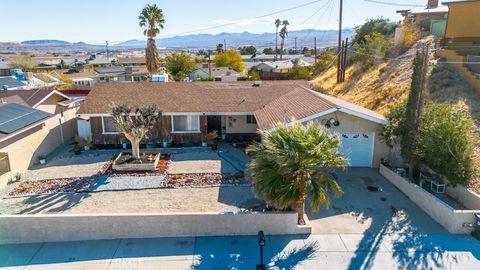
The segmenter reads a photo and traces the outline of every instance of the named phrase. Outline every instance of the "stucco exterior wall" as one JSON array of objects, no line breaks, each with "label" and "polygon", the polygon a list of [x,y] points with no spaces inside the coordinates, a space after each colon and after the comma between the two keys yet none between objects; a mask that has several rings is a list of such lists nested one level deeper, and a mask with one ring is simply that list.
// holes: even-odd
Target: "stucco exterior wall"
[{"label": "stucco exterior wall", "polygon": [[453,3],[449,5],[449,10],[447,26],[445,38],[449,39],[456,38],[476,38],[480,39],[480,2],[476,1],[477,2],[473,2]]},{"label": "stucco exterior wall", "polygon": [[382,125],[371,121],[354,116],[342,112],[338,112],[335,114],[329,114],[313,120],[312,121],[320,125],[323,119],[337,118],[341,124],[337,127],[332,126],[329,130],[341,133],[374,133],[374,150],[372,162],[372,167],[378,168],[380,164],[380,159],[388,157],[390,153],[390,148],[384,143],[379,135],[379,132],[382,126]]},{"label": "stucco exterior wall", "polygon": [[257,124],[247,124],[247,118],[244,114],[240,116],[226,116],[226,134],[231,133],[235,134],[244,133],[256,133],[258,126]]},{"label": "stucco exterior wall", "polygon": [[469,225],[476,223],[475,222],[474,213],[480,213],[480,210],[455,210],[447,204],[415,184],[411,183],[406,179],[398,175],[393,171],[382,165],[380,165],[380,174],[393,184],[412,200],[415,204],[427,213],[431,217],[439,223],[449,232],[453,234],[469,234],[475,229]]},{"label": "stucco exterior wall", "polygon": [[[30,167],[30,166],[38,161],[37,157],[40,155],[47,155],[50,153],[62,144],[62,135],[60,124],[60,113],[46,120],[43,124],[29,131],[26,131],[6,141],[0,143],[0,152],[8,153],[10,165],[10,172],[1,176],[0,177],[0,188],[6,185],[8,180],[14,174],[18,172],[22,173]],[[74,137],[76,133],[76,113],[77,107],[64,111],[64,122],[62,123],[63,137],[65,141],[66,141]]]},{"label": "stucco exterior wall", "polygon": [[255,235],[262,229],[267,235],[284,234],[308,234],[311,230],[311,226],[297,226],[297,212],[271,213],[246,213],[232,214],[210,213],[201,213],[118,214],[87,214],[65,215],[61,214],[49,215],[0,215],[0,243],[23,243],[109,239],[132,238],[175,237],[198,236],[247,235]]}]

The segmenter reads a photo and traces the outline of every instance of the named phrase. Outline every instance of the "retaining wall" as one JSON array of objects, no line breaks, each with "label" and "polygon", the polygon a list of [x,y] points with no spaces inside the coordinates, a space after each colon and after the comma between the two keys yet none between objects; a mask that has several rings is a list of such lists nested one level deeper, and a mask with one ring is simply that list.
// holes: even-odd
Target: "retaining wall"
[{"label": "retaining wall", "polygon": [[297,226],[297,212],[284,212],[282,213],[246,213],[230,214],[208,213],[172,213],[150,214],[84,214],[68,215],[64,214],[40,215],[0,215],[0,243],[22,243],[45,242],[88,240],[107,239],[136,238],[173,237],[202,236],[242,235],[256,235],[260,229],[269,235],[282,234],[308,234],[312,229],[308,226]]},{"label": "retaining wall", "polygon": [[395,173],[395,172],[380,164],[380,174],[393,184],[412,200],[415,204],[423,210],[430,216],[439,223],[449,232],[455,234],[469,234],[475,229],[471,225],[475,223],[474,213],[480,213],[480,209],[476,210],[456,210],[446,203],[427,191]]}]

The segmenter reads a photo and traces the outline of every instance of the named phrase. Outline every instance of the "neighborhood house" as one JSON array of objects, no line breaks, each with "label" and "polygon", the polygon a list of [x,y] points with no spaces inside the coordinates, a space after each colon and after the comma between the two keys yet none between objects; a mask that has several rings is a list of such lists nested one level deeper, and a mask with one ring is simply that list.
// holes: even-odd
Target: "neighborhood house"
[{"label": "neighborhood house", "polygon": [[8,180],[16,173],[21,173],[29,168],[32,164],[37,163],[40,157],[45,156],[62,144],[73,138],[76,134],[75,115],[82,99],[73,99],[57,91],[45,90],[14,90],[10,91],[0,91],[0,187],[5,186]]},{"label": "neighborhood house", "polygon": [[145,82],[136,84],[101,84],[95,85],[78,112],[78,131],[80,136],[92,138],[93,145],[118,145],[122,143],[122,137],[111,116],[112,103],[124,103],[133,107],[138,107],[154,103],[159,111],[159,120],[149,136],[149,142],[156,143],[167,141],[175,143],[200,143],[204,134],[216,130],[223,140],[235,142],[247,142],[258,139],[257,130],[273,130],[281,124],[290,125],[295,122],[304,123],[312,121],[337,132],[342,142],[342,150],[350,161],[350,166],[361,167],[378,167],[380,159],[389,155],[389,148],[378,138],[378,129],[388,121],[379,114],[345,101],[310,90],[307,83],[303,81],[272,82],[253,83],[249,82],[221,83],[170,83],[162,84]]}]

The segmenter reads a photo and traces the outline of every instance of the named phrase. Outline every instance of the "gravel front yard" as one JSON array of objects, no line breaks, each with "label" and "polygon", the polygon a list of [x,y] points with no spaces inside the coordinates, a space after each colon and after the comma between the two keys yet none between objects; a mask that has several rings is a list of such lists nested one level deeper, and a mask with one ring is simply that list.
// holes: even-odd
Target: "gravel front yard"
[{"label": "gravel front yard", "polygon": [[45,214],[66,213],[72,214],[87,213],[143,213],[176,212],[207,212],[211,211],[215,212],[230,211],[236,207],[243,208],[250,208],[254,204],[258,204],[258,200],[254,199],[251,187],[211,187],[207,188],[154,189],[150,190],[122,191],[112,191],[93,193],[79,193],[61,194],[41,195],[18,198],[4,198],[0,200],[0,214],[37,214],[41,213]]}]

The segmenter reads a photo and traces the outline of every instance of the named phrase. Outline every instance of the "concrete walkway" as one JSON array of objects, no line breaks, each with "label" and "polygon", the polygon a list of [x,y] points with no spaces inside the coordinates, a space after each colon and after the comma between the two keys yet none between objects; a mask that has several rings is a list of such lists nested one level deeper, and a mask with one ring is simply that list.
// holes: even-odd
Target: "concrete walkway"
[{"label": "concrete walkway", "polygon": [[[256,236],[239,236],[235,237],[204,237],[137,239],[106,240],[73,242],[6,245],[0,245],[0,268],[9,269],[249,269],[254,269],[259,260],[258,245]],[[480,269],[480,242],[470,237],[445,234],[433,234],[409,243],[390,237],[366,244],[361,240],[367,235],[355,234],[323,234],[306,236],[267,236],[265,251],[265,260],[270,269],[442,269]]]},{"label": "concrete walkway", "polygon": [[232,145],[225,143],[221,143],[223,144],[219,144],[218,149],[219,149],[218,153],[220,157],[221,157],[231,164],[234,168],[243,173],[245,173],[247,164],[250,162],[250,157],[241,150],[232,146]]}]

